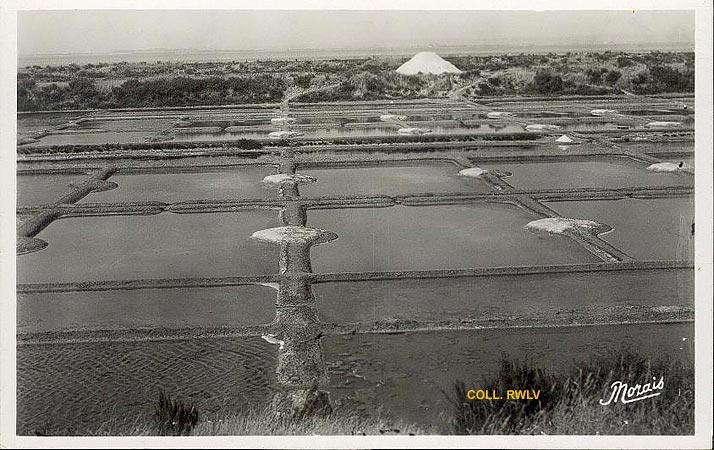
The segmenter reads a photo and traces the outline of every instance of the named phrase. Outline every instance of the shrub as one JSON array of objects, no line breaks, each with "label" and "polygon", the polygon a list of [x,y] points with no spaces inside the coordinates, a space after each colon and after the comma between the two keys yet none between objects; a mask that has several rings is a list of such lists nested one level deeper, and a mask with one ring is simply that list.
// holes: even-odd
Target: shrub
[{"label": "shrub", "polygon": [[610,70],[605,77],[605,82],[611,85],[613,85],[621,78],[622,74],[621,72],[614,70]]},{"label": "shrub", "polygon": [[527,90],[534,93],[551,95],[560,93],[563,88],[563,81],[560,75],[547,71],[543,70],[537,72],[532,83],[529,84]]},{"label": "shrub", "polygon": [[585,73],[588,79],[591,84],[600,84],[602,80],[602,76],[608,71],[604,68],[599,69],[587,69]]},{"label": "shrub", "polygon": [[694,71],[689,69],[682,71],[677,70],[667,66],[658,65],[650,67],[650,78],[652,83],[658,87],[654,88],[659,91],[660,89],[664,91],[677,92],[693,91],[694,87]]},{"label": "shrub", "polygon": [[623,68],[631,66],[635,64],[631,58],[623,56],[619,56],[616,60],[616,65],[617,63],[618,68]]},{"label": "shrub", "polygon": [[198,422],[199,416],[197,408],[193,405],[184,404],[181,400],[175,400],[170,398],[162,389],[159,393],[159,398],[155,407],[154,424],[159,435],[168,436],[178,436],[189,435]]}]

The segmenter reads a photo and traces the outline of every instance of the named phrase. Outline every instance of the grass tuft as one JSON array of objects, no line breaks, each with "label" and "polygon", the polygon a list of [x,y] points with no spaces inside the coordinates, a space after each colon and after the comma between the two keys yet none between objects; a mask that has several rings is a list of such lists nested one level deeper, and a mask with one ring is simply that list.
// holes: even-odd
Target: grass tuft
[{"label": "grass tuft", "polygon": [[198,409],[193,405],[188,405],[180,400],[173,399],[162,390],[159,393],[159,398],[155,406],[154,423],[158,435],[169,436],[181,436],[191,434],[192,429],[197,425],[199,418]]}]

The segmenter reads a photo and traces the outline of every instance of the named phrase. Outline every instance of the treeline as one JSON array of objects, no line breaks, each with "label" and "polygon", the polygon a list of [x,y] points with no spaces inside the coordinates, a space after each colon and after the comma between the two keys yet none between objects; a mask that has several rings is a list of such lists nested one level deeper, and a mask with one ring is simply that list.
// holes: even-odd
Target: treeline
[{"label": "treeline", "polygon": [[678,93],[694,93],[694,79],[695,73],[693,68],[677,68],[661,65],[650,66],[633,73],[625,74],[620,70],[602,67],[597,69],[590,68],[578,73],[568,72],[564,73],[552,68],[540,68],[531,73],[521,74],[521,79],[516,79],[507,72],[497,73],[475,84],[472,88],[468,89],[467,94],[478,96],[525,95],[605,95],[621,93],[623,90],[637,94]]},{"label": "treeline", "polygon": [[99,89],[91,78],[78,77],[65,84],[51,83],[37,83],[33,79],[20,77],[18,81],[17,103],[19,111],[31,111],[61,109],[93,109],[98,108],[194,106],[209,105],[273,102],[280,102],[287,86],[283,78],[265,74],[236,77],[219,77],[201,78],[179,77],[146,80],[130,79],[118,86],[105,90]]},{"label": "treeline", "polygon": [[173,62],[169,61],[145,62],[90,63],[82,65],[70,64],[59,66],[48,66],[33,65],[22,68],[19,74],[44,82],[68,82],[77,77],[82,77],[96,79],[125,79],[136,78],[188,76],[202,78],[217,76],[227,77],[248,74],[292,74],[302,72],[337,73],[360,70],[365,67],[372,67],[376,64],[384,69],[397,67],[404,61],[397,59],[360,58],[362,59],[334,60],[263,60],[241,61],[191,62]]},{"label": "treeline", "polygon": [[468,85],[465,94],[472,97],[514,95],[608,95],[625,91],[641,94],[652,94],[668,92],[694,92],[694,54],[690,52],[655,52],[636,54],[616,52],[533,55],[523,54],[487,56],[448,56],[444,58],[462,70],[463,74],[443,76],[423,75],[402,76],[394,71],[407,59],[384,57],[343,60],[214,62],[198,63],[131,63],[71,65],[52,67],[30,66],[18,72],[17,106],[19,111],[139,107],[206,106],[248,103],[279,102],[288,88],[293,85],[303,89],[336,84],[336,88],[314,92],[300,97],[300,101],[308,102],[443,97],[455,88]]},{"label": "treeline", "polygon": [[618,83],[622,77],[622,73],[617,70],[609,70],[604,68],[587,70],[585,73],[588,84],[578,83],[572,80],[564,80],[561,74],[546,70],[538,71],[532,82],[525,86],[525,92],[543,95],[600,95],[618,92],[623,89],[639,94],[651,94],[667,92],[694,92],[694,69],[677,70],[667,66],[655,65],[638,73],[624,83]]},{"label": "treeline", "polygon": [[443,97],[452,89],[461,77],[457,76],[413,75],[402,75],[392,70],[376,73],[367,71],[363,71],[347,77],[335,88],[328,90],[306,94],[300,97],[300,102],[340,101],[359,100],[408,99]]}]

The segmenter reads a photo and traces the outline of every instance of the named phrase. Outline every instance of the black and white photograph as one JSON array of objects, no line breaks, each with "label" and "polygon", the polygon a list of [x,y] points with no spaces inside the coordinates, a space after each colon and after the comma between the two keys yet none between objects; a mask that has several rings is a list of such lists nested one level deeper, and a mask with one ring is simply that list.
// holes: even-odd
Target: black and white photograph
[{"label": "black and white photograph", "polygon": [[136,3],[38,1],[3,5],[2,202],[2,443],[3,447],[114,446],[250,446],[266,448],[506,447],[585,448],[712,448],[712,6],[710,2],[569,3],[534,2],[504,9],[483,3],[413,7],[403,2],[363,8],[355,3],[289,4],[263,9],[260,3]]}]

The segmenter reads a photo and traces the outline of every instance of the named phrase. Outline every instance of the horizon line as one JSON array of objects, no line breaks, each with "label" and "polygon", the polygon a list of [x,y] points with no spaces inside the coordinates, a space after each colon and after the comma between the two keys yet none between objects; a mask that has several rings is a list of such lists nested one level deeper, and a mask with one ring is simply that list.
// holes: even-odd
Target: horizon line
[{"label": "horizon line", "polygon": [[[380,50],[408,50],[422,48],[433,48],[438,47],[444,49],[470,47],[486,47],[501,46],[505,48],[522,46],[529,47],[564,47],[568,44],[542,44],[522,42],[504,45],[498,43],[466,44],[425,44],[421,45],[381,47],[334,47],[330,48],[318,47],[284,48],[238,49],[174,48],[156,47],[141,49],[122,49],[100,52],[70,52],[17,54],[18,58],[78,55],[108,55],[154,53],[162,52],[167,53],[174,52],[178,53],[187,51],[196,52],[216,53],[249,52],[261,53],[266,52],[315,51],[331,51]],[[665,44],[669,47],[690,47],[693,52],[695,48],[695,43],[687,41],[662,41],[660,42],[599,43],[586,43],[570,45],[575,49],[581,46],[640,46],[644,48]]]}]

